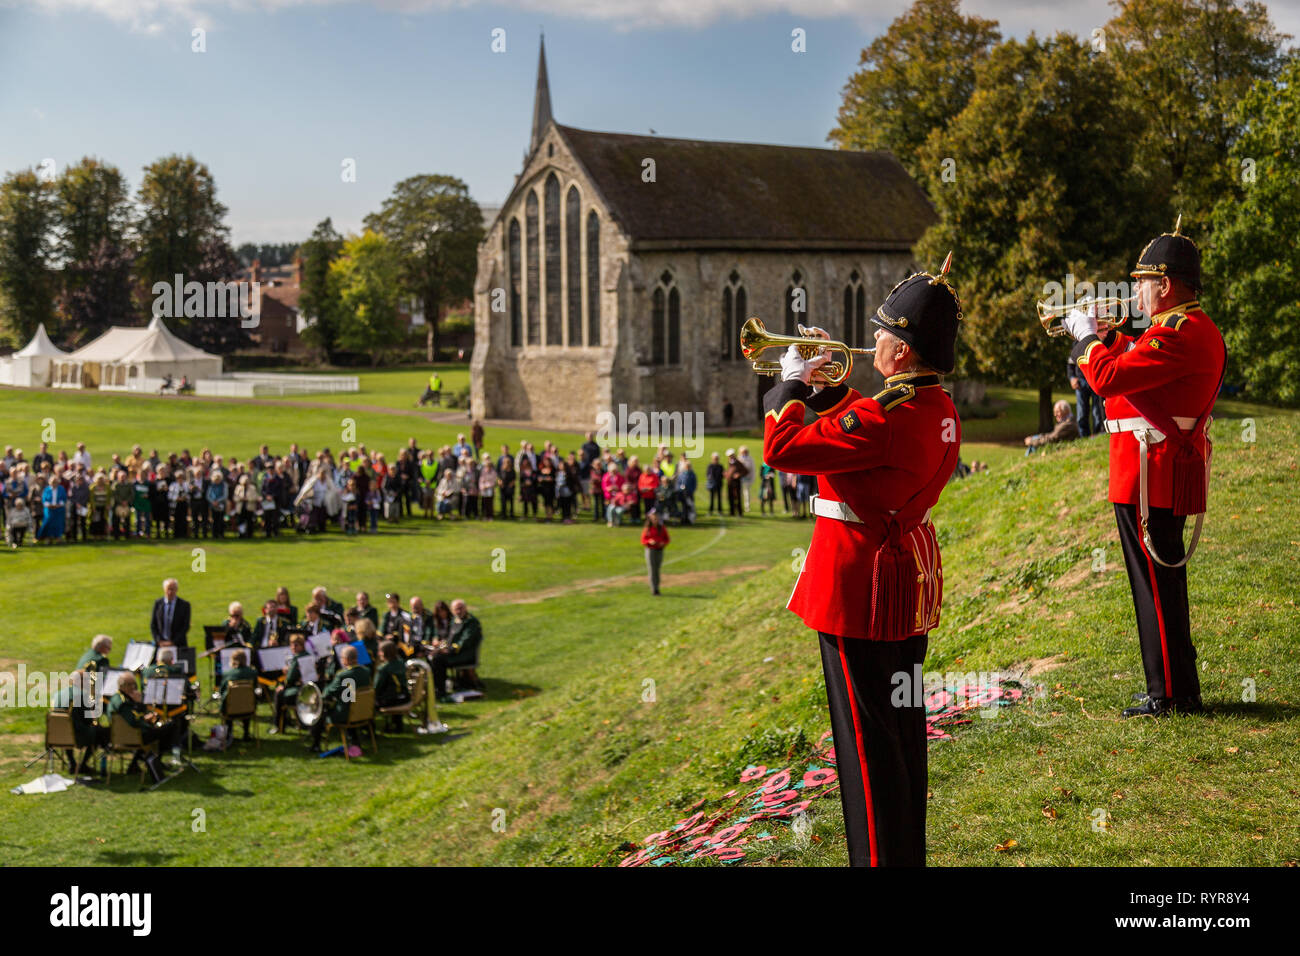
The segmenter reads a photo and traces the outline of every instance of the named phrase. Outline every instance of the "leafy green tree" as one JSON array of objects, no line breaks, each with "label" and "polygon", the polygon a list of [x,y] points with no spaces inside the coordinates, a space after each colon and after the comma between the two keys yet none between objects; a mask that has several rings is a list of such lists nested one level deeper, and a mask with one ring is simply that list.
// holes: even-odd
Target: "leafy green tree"
[{"label": "leafy green tree", "polygon": [[1245,0],[1111,0],[1117,14],[1104,26],[1105,53],[1117,66],[1125,100],[1148,118],[1138,142],[1146,161],[1157,167],[1160,175],[1147,199],[1148,206],[1164,203],[1157,219],[1165,224],[1181,212],[1184,223],[1205,223],[1215,202],[1226,193],[1239,197],[1242,192],[1228,155],[1241,130],[1234,116],[1236,103],[1257,81],[1274,78],[1282,65],[1284,42],[1292,38],[1275,30],[1264,3]]},{"label": "leafy green tree", "polygon": [[1300,138],[1300,60],[1293,60],[1275,82],[1262,80],[1241,100],[1234,118],[1244,130],[1230,151],[1241,180],[1241,198],[1228,194],[1215,207],[1212,218],[1213,243],[1204,251],[1205,307],[1220,326],[1227,345],[1229,362],[1226,379],[1230,384],[1244,384],[1251,399],[1294,405],[1300,404],[1300,386],[1295,373],[1300,366],[1300,324],[1295,320],[1300,307]]},{"label": "leafy green tree", "polygon": [[[1120,81],[1112,64],[1066,33],[1044,42],[1031,34],[1025,41],[1009,40],[997,46],[977,70],[976,88],[966,107],[945,130],[932,132],[921,153],[923,167],[930,171],[930,194],[942,220],[925,233],[914,252],[928,270],[938,268],[949,249],[955,252],[951,276],[962,297],[964,320],[959,342],[960,371],[1039,391],[1040,428],[1051,424],[1051,388],[1062,383],[1068,343],[1045,336],[1036,318],[1035,300],[1048,294],[1049,282],[1120,280],[1139,251],[1146,232],[1140,200],[1145,184],[1131,140],[1142,128],[1141,116],[1120,101]],[[955,178],[939,173],[941,156],[955,159]]]},{"label": "leafy green tree", "polygon": [[471,298],[477,266],[477,247],[484,234],[480,207],[469,195],[467,184],[457,178],[445,175],[425,174],[411,177],[396,184],[390,197],[384,201],[381,210],[366,217],[365,226],[387,237],[402,259],[402,293],[421,302],[426,321],[428,360],[434,362],[438,353],[438,326],[442,307]]},{"label": "leafy green tree", "polygon": [[129,245],[102,239],[90,251],[88,257],[65,264],[63,271],[64,290],[62,300],[64,319],[61,329],[63,338],[76,345],[84,344],[114,325],[126,325],[134,315],[132,270],[133,256]]},{"label": "leafy green tree", "polygon": [[337,340],[340,348],[370,353],[373,365],[378,365],[384,350],[401,343],[405,333],[400,314],[402,260],[400,254],[384,236],[368,229],[363,234],[345,240],[340,256],[329,266],[328,283],[339,304],[340,311]]},{"label": "leafy green tree", "polygon": [[310,238],[299,246],[299,254],[302,260],[302,278],[299,302],[301,313],[311,322],[304,328],[302,338],[318,349],[327,362],[333,362],[338,346],[337,340],[340,314],[340,307],[336,292],[329,284],[330,267],[342,252],[344,241],[334,228],[329,217],[315,227]]},{"label": "leafy green tree", "polygon": [[147,292],[156,281],[171,282],[177,273],[189,281],[197,278],[208,246],[215,239],[227,240],[228,229],[224,222],[227,209],[217,200],[215,182],[208,168],[190,156],[171,155],[158,160],[146,167],[137,198],[139,207],[137,273],[140,283]]},{"label": "leafy green tree", "polygon": [[59,178],[56,186],[59,224],[58,252],[64,263],[89,260],[101,242],[106,241],[113,245],[121,245],[126,241],[131,222],[131,206],[128,186],[119,168],[91,157],[85,157],[78,163],[67,167]]},{"label": "leafy green tree", "polygon": [[837,125],[827,137],[841,148],[857,150],[885,149],[893,153],[914,177],[922,177],[920,151],[933,130],[942,130],[966,105],[975,87],[975,70],[1001,38],[996,21],[961,14],[959,0],[917,0],[860,54],[860,69],[852,75],[843,90]]},{"label": "leafy green tree", "polygon": [[127,235],[132,221],[129,188],[119,169],[89,156],[66,168],[56,183],[58,226],[58,252],[63,264],[62,279],[63,335],[71,341],[86,341],[114,324],[124,324],[133,314],[131,268],[135,258]]},{"label": "leafy green tree", "polygon": [[53,324],[55,283],[51,269],[54,252],[54,228],[56,216],[52,184],[43,181],[31,168],[8,174],[0,184],[0,332],[14,346],[24,345],[40,323]]}]

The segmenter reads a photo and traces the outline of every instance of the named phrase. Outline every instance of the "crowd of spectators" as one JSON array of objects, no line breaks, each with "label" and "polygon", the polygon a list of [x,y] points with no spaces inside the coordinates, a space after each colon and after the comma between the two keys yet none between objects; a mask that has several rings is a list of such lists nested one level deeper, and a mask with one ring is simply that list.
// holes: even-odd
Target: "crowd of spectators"
[{"label": "crowd of spectators", "polygon": [[[470,441],[462,433],[453,445],[422,450],[414,437],[391,458],[361,443],[337,454],[326,447],[312,453],[294,443],[281,455],[263,444],[249,460],[185,448],[168,454],[136,444],[125,457],[115,452],[108,462],[93,462],[84,442],[56,453],[45,442],[29,461],[20,448],[6,446],[0,462],[0,511],[9,545],[100,540],[273,537],[286,532],[317,534],[332,530],[351,535],[378,532],[381,519],[392,522],[416,515],[444,520],[532,519],[570,524],[582,518],[612,526],[640,523],[651,510],[670,523],[693,524],[698,477],[690,460],[663,446],[645,456],[599,446],[590,431],[580,448],[563,454],[553,442],[520,441],[515,450],[503,444],[495,457],[483,447],[483,430],[476,422]],[[757,465],[746,447],[728,451],[725,470],[715,453],[706,473],[711,513],[722,513],[721,492],[726,489],[731,516],[748,513],[756,477],[763,511],[773,511],[778,486],[787,512],[805,513],[813,481]]]}]

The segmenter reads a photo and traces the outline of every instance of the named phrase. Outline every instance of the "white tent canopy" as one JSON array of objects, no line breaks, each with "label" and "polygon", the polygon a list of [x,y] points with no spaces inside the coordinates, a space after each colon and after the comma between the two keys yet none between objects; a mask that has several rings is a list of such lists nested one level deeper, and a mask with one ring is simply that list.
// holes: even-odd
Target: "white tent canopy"
[{"label": "white tent canopy", "polygon": [[41,322],[29,343],[11,356],[0,359],[0,384],[28,387],[42,387],[50,384],[52,361],[69,355],[53,344]]},{"label": "white tent canopy", "polygon": [[68,388],[94,387],[113,390],[153,390],[166,375],[178,382],[184,375],[192,382],[202,378],[219,378],[222,372],[222,358],[190,345],[171,332],[156,315],[146,328],[114,327],[81,348],[53,362],[53,386]]}]

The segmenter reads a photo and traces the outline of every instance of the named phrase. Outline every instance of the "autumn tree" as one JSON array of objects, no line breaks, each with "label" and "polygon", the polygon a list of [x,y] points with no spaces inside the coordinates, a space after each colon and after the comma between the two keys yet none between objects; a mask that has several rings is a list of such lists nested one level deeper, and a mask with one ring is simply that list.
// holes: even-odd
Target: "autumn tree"
[{"label": "autumn tree", "polygon": [[961,14],[959,0],[918,0],[860,54],[859,69],[844,86],[837,125],[827,137],[840,148],[858,150],[884,149],[893,153],[914,177],[922,178],[920,151],[932,131],[944,129],[965,107],[975,87],[975,70],[1001,38],[996,21]]}]

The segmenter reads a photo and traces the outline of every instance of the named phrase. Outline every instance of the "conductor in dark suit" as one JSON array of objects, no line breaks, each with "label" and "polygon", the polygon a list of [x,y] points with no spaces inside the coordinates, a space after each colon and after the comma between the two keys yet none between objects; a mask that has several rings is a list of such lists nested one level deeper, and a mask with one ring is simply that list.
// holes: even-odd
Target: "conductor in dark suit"
[{"label": "conductor in dark suit", "polygon": [[151,632],[153,643],[158,644],[169,641],[179,647],[186,647],[191,617],[191,605],[186,601],[178,597],[178,583],[176,579],[170,578],[163,582],[164,596],[155,601],[151,621]]},{"label": "conductor in dark suit", "polygon": [[272,600],[265,603],[263,607],[263,615],[253,624],[252,637],[252,643],[257,647],[282,644],[288,629],[288,624],[278,613],[278,605],[276,601]]}]

